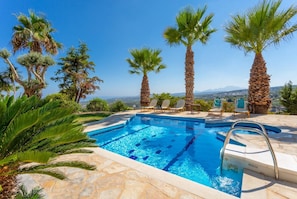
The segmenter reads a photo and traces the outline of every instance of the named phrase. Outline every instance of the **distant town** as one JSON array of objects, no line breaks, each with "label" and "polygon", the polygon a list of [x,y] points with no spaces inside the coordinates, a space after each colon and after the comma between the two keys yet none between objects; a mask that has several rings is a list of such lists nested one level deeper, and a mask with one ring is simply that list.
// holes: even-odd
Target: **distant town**
[{"label": "distant town", "polygon": [[[221,98],[225,98],[227,100],[231,100],[231,101],[236,98],[241,97],[247,98],[248,93],[248,89],[238,89],[240,90],[224,91],[215,90],[211,91],[212,90],[201,92],[195,92],[195,99],[202,99],[208,101],[208,100],[212,100],[217,97]],[[276,113],[280,112],[284,109],[279,102],[280,94],[280,90],[284,87],[282,86],[279,86],[275,87],[271,87],[270,92],[272,103],[270,112],[274,112]],[[121,97],[115,97],[105,98],[105,99],[109,104],[119,100],[123,102],[129,106],[132,107],[134,106],[139,107],[139,96],[125,96]],[[172,96],[182,97],[186,94],[182,93],[171,93]],[[81,103],[83,104],[87,103],[86,101]]]}]

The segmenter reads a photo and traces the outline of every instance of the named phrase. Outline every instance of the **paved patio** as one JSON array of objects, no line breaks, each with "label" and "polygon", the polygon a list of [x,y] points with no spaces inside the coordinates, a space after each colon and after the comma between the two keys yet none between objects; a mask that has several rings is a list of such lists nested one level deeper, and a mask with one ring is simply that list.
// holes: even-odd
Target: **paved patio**
[{"label": "paved patio", "polygon": [[[72,168],[60,168],[68,177],[68,179],[61,181],[45,175],[19,175],[20,182],[24,182],[29,189],[36,186],[42,186],[45,198],[69,198],[78,199],[90,198],[115,199],[119,198],[123,199],[144,198],[154,199],[173,198],[236,198],[232,196],[166,172],[104,150],[100,148],[93,148],[94,153],[90,154],[78,154],[66,155],[58,159],[63,160],[82,160],[97,166],[96,171],[88,171]],[[222,117],[215,115],[210,115],[206,112],[194,113],[187,112],[175,113],[169,113],[149,112],[157,114],[166,114],[179,117],[183,116],[190,117],[204,118],[208,120],[232,120],[245,119],[282,128],[282,134],[271,135],[270,138],[273,148],[277,152],[289,154],[295,159],[297,165],[297,116],[281,115],[253,115],[249,118],[244,118],[240,115],[234,118],[231,113],[224,113]],[[241,198],[296,198],[297,192],[297,184],[284,181],[278,181],[271,177],[264,176],[260,174],[247,170],[244,173]],[[85,127],[85,131],[89,131],[111,125],[119,124],[125,121],[139,111],[130,111],[116,114],[101,121],[90,124]],[[267,148],[266,141],[257,135],[242,140],[248,147]]]}]

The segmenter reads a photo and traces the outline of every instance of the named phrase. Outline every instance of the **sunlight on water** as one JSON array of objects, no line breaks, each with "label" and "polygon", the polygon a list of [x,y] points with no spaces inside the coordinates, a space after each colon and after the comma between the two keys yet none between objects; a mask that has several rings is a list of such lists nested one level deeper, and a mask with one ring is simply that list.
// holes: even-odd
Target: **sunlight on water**
[{"label": "sunlight on water", "polygon": [[157,117],[146,117],[136,116],[126,125],[120,128],[106,131],[106,133],[97,133],[91,132],[89,135],[96,140],[98,145],[105,149],[127,157],[134,160],[147,164],[199,183],[233,195],[239,197],[241,190],[241,186],[242,170],[238,173],[226,171],[221,175],[218,168],[220,167],[220,150],[223,146],[223,142],[217,139],[217,132],[228,131],[228,128],[205,128],[205,123],[201,122],[172,119]]}]

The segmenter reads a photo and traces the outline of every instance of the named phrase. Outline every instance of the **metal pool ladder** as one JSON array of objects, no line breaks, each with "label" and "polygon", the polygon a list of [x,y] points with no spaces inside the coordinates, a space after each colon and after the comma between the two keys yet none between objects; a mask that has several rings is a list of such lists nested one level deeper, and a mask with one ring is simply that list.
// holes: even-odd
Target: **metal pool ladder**
[{"label": "metal pool ladder", "polygon": [[[279,177],[279,173],[278,166],[275,154],[271,144],[269,138],[263,125],[259,123],[255,122],[247,121],[236,121],[238,122],[234,122],[230,129],[226,135],[226,136],[223,147],[221,150],[221,160],[222,158],[221,165],[221,169],[222,169],[224,158],[224,154],[226,147],[230,140],[231,134],[236,130],[241,130],[254,132],[259,134],[263,136],[264,137],[270,151],[273,159],[274,167],[275,179],[278,179]],[[236,127],[236,125],[241,124],[239,123],[245,124],[249,123],[257,126],[262,130],[260,130],[257,128],[248,127],[244,127],[240,126]]]}]

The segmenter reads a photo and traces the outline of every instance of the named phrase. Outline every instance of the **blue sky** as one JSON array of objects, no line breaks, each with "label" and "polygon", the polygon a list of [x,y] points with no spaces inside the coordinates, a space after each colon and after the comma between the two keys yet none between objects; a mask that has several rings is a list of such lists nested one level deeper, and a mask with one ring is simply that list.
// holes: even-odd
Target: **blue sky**
[{"label": "blue sky", "polygon": [[[191,6],[195,9],[207,6],[207,14],[214,13],[214,17],[211,26],[219,31],[212,34],[207,44],[203,45],[197,43],[192,47],[195,54],[195,91],[201,91],[229,86],[235,86],[248,89],[249,72],[253,62],[254,54],[245,55],[243,51],[233,47],[224,41],[225,32],[223,28],[231,18],[230,16],[248,11],[260,2],[256,0],[154,0],[53,0],[0,0],[0,48],[11,50],[10,40],[13,26],[18,24],[15,14],[23,13],[28,15],[28,10],[33,10],[37,13],[43,13],[56,30],[54,37],[57,41],[62,43],[64,47],[55,58],[56,62],[61,57],[65,56],[67,51],[71,47],[78,47],[80,40],[88,45],[90,58],[96,65],[94,74],[101,78],[104,82],[100,84],[100,88],[93,96],[99,97],[116,96],[134,96],[139,95],[142,77],[141,75],[132,75],[128,73],[129,66],[125,59],[131,58],[129,49],[139,49],[145,47],[162,50],[161,56],[167,68],[158,73],[149,73],[150,89],[151,93],[158,93],[167,92],[172,93],[185,91],[184,70],[184,63],[186,50],[184,46],[177,46],[171,47],[167,45],[163,37],[164,30],[169,26],[175,26],[175,17],[184,7]],[[291,39],[276,46],[270,46],[263,53],[269,75],[271,75],[271,86],[282,86],[290,80],[296,85],[297,67],[297,32]],[[46,72],[48,87],[44,90],[43,95],[54,93],[59,91],[57,84],[49,79],[60,66],[54,65]],[[283,0],[282,8],[297,4],[296,0]],[[0,66],[2,72],[6,66],[3,62]],[[297,23],[297,17],[292,22]],[[10,58],[16,63],[13,58],[18,56]]]}]

